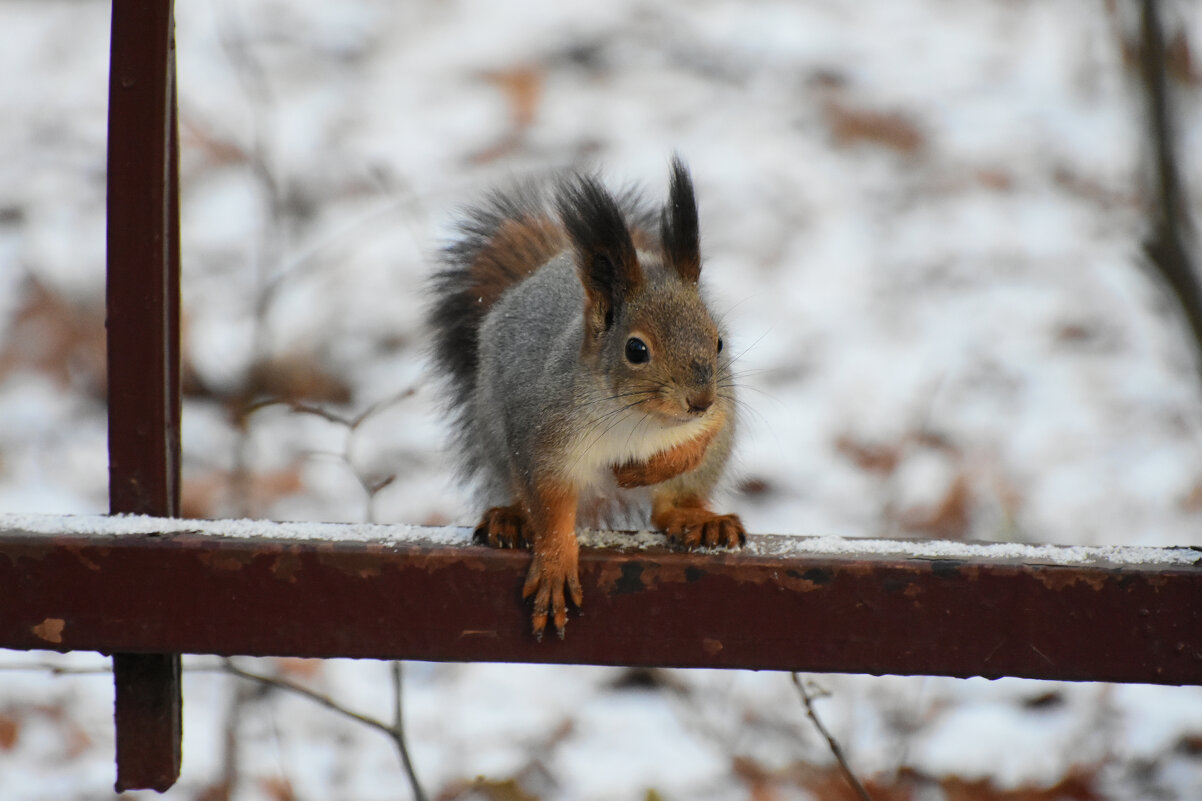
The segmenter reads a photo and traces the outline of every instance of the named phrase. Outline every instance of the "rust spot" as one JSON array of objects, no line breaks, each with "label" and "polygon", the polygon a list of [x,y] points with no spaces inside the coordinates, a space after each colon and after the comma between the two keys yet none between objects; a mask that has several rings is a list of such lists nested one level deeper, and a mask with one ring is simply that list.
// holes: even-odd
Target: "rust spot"
[{"label": "rust spot", "polygon": [[803,571],[792,569],[787,570],[782,574],[774,573],[782,587],[791,591],[806,592],[817,590],[830,583],[833,577],[829,570],[814,568]]},{"label": "rust spot", "polygon": [[1158,589],[1167,585],[1169,581],[1168,576],[1162,573],[1145,574],[1143,578],[1149,585]]},{"label": "rust spot", "polygon": [[361,578],[371,578],[381,575],[381,558],[384,552],[382,547],[361,552],[355,552],[328,550],[319,551],[319,560],[322,564]]},{"label": "rust spot", "polygon": [[202,563],[215,570],[226,571],[239,571],[250,562],[253,556],[246,552],[235,552],[220,550],[200,552],[199,558]]},{"label": "rust spot", "polygon": [[[595,555],[603,552],[586,549],[582,551],[582,570],[596,576],[596,584],[610,596],[638,592],[652,591],[662,584],[691,584],[725,571],[728,565],[745,561],[743,556],[733,551],[717,551],[705,554],[686,554],[682,552],[668,552],[658,559],[605,558],[598,560]],[[768,570],[754,574],[751,580],[757,583],[779,583],[780,575]]]},{"label": "rust spot", "polygon": [[829,584],[833,579],[833,572],[827,569],[817,568],[810,568],[803,573],[801,578],[817,586],[821,586]]},{"label": "rust spot", "polygon": [[[97,562],[88,556],[85,552],[85,546],[74,544],[66,544],[63,549],[74,555],[89,571],[98,571],[102,568]],[[100,555],[106,555],[102,549]]]},{"label": "rust spot", "polygon": [[716,639],[706,638],[702,642],[702,647],[706,654],[712,656],[723,650],[723,646],[722,642]]},{"label": "rust spot", "polygon": [[484,638],[496,640],[500,638],[499,632],[495,630],[463,630],[460,635],[461,638]]},{"label": "rust spot", "polygon": [[1102,590],[1106,583],[1106,577],[1094,571],[1085,571],[1073,568],[1061,568],[1049,566],[1034,566],[1033,571],[1034,577],[1047,588],[1056,591],[1062,590],[1080,583],[1084,583],[1096,591]]},{"label": "rust spot", "polygon": [[[489,571],[495,569],[495,563],[488,557],[492,554],[480,555],[473,554],[471,550],[465,549],[464,555],[459,564],[465,568],[474,571]],[[474,549],[477,548],[491,550],[486,546],[470,546]]]},{"label": "rust spot", "polygon": [[647,587],[643,580],[644,564],[636,562],[628,562],[621,565],[621,575],[614,584],[611,595],[618,595],[645,591]]},{"label": "rust spot", "polygon": [[286,551],[279,554],[273,561],[271,567],[271,571],[272,575],[279,579],[292,583],[297,582],[297,574],[301,568],[300,559],[294,551]]},{"label": "rust spot", "polygon": [[931,571],[935,576],[943,578],[956,578],[960,577],[960,573],[963,562],[951,559],[935,559],[930,562],[931,567]]},{"label": "rust spot", "polygon": [[62,644],[62,633],[65,627],[65,621],[60,618],[46,618],[39,624],[32,627],[32,632],[39,638],[47,642],[58,644]]}]

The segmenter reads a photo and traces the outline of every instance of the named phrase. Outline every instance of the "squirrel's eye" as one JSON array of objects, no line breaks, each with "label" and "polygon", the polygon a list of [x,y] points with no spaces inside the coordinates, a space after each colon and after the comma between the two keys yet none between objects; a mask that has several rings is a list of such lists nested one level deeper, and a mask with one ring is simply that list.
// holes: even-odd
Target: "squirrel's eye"
[{"label": "squirrel's eye", "polygon": [[720,337],[717,342],[717,352],[720,353],[722,352],[724,346],[723,339]]},{"label": "squirrel's eye", "polygon": [[633,364],[641,364],[650,361],[650,353],[646,344],[640,339],[632,337],[627,342],[625,348],[625,356],[628,361]]}]

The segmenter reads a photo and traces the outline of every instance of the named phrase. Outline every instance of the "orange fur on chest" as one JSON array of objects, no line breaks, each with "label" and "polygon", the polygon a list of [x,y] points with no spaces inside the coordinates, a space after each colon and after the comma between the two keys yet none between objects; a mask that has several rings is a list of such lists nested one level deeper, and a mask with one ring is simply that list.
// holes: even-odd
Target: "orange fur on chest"
[{"label": "orange fur on chest", "polygon": [[672,448],[655,454],[645,460],[628,462],[614,467],[613,472],[619,486],[623,488],[643,487],[661,483],[699,466],[704,458],[707,449],[720,427],[712,426],[693,439]]}]

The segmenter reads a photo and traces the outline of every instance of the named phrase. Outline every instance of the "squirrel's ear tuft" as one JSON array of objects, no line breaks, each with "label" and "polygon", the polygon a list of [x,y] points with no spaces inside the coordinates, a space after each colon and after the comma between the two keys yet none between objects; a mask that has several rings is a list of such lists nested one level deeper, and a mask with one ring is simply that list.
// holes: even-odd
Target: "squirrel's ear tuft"
[{"label": "squirrel's ear tuft", "polygon": [[575,251],[578,270],[588,298],[589,308],[595,328],[602,331],[610,326],[618,308],[638,289],[643,279],[632,238],[623,213],[616,200],[594,177],[578,175],[564,181],[560,186],[556,197],[559,214]]},{"label": "squirrel's ear tuft", "polygon": [[699,281],[701,267],[698,213],[692,180],[687,167],[677,154],[672,160],[670,184],[668,201],[661,213],[660,228],[666,262],[687,282],[695,284]]}]

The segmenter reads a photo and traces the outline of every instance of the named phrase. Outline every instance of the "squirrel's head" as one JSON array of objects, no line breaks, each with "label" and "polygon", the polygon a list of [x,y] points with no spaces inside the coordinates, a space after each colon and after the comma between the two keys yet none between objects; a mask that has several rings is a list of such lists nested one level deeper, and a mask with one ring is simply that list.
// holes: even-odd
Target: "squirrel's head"
[{"label": "squirrel's head", "polygon": [[639,250],[618,201],[593,177],[580,176],[562,186],[558,199],[559,212],[573,248],[578,273],[585,290],[583,358],[607,378],[612,395],[666,423],[691,421],[705,417],[721,396],[719,389],[730,368],[720,331],[698,288],[701,268],[697,207],[691,177],[679,157],[673,160],[668,201],[661,210],[658,241],[648,232],[638,231],[639,241],[652,245]]}]

